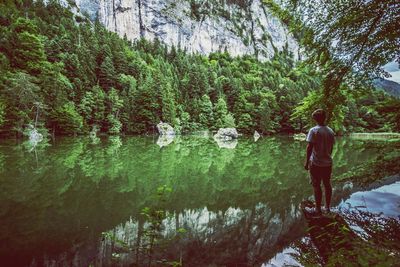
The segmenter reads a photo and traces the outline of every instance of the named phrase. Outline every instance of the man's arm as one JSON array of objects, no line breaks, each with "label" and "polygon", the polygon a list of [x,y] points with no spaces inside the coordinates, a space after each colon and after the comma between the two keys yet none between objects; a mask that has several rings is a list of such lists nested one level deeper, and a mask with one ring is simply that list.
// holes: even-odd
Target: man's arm
[{"label": "man's arm", "polygon": [[310,159],[312,152],[313,147],[313,143],[309,142],[308,143],[306,150],[306,160],[304,166],[305,170],[309,170],[309,165]]}]

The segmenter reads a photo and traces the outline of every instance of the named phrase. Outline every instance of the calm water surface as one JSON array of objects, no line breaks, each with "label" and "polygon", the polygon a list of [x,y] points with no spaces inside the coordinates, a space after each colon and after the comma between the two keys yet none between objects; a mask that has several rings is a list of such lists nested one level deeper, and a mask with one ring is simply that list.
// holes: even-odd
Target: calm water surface
[{"label": "calm water surface", "polygon": [[[217,144],[212,138],[196,137],[178,137],[173,140],[159,140],[153,137],[111,137],[95,141],[85,138],[61,138],[47,146],[32,148],[25,144],[10,140],[0,140],[0,264],[6,266],[163,266],[179,262],[186,266],[256,266],[266,262],[295,239],[303,235],[304,231],[299,205],[302,200],[310,197],[312,193],[307,174],[303,169],[305,143],[286,137],[275,137],[261,138],[256,143],[253,139],[241,138],[237,143]],[[364,142],[342,138],[337,140],[334,151],[334,176],[375,156],[377,151]]]}]

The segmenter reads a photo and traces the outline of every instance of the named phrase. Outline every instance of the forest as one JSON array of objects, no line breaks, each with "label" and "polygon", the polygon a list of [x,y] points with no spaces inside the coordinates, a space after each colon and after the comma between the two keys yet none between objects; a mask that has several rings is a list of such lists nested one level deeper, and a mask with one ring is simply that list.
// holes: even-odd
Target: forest
[{"label": "forest", "polygon": [[[308,60],[299,61],[286,49],[279,51],[269,60],[262,62],[252,56],[232,57],[225,50],[207,55],[191,54],[177,47],[166,47],[160,40],[131,42],[107,30],[98,22],[92,23],[87,17],[76,15],[53,0],[46,5],[41,1],[5,1],[0,7],[0,134],[21,137],[27,130],[29,125],[36,127],[43,133],[57,135],[71,135],[84,134],[94,129],[109,134],[152,134],[156,132],[155,125],[161,121],[168,122],[180,133],[188,133],[203,129],[216,130],[222,127],[235,127],[243,134],[252,133],[256,130],[263,134],[301,132],[310,126],[308,110],[315,99],[320,98],[323,85],[323,73]],[[331,124],[337,133],[400,131],[398,110],[400,101],[373,87],[371,80],[363,79],[351,86],[344,86],[334,100],[336,104]]]},{"label": "forest", "polygon": [[[397,72],[400,61],[400,2],[396,0],[315,1],[311,0],[142,0],[138,1],[40,0],[2,0],[0,4],[0,184],[0,266],[262,266],[283,266],[283,258],[295,259],[300,266],[395,266],[400,256],[400,138],[400,100],[397,82],[377,78],[389,78],[382,67],[391,62]],[[141,3],[154,8],[142,17],[151,25],[156,12],[158,26],[165,22],[162,11],[167,1],[170,16],[181,11],[181,21],[171,20],[168,25],[180,27],[186,18],[186,29],[201,24],[207,15],[215,18],[206,25],[229,21],[240,30],[234,33],[218,25],[234,42],[226,49],[208,54],[194,53],[189,49],[166,44],[166,39],[135,39],[130,31],[126,37],[112,32],[104,17],[95,19],[93,15],[107,8],[108,17],[125,16],[123,22],[135,20],[139,26]],[[308,156],[303,166],[307,143],[303,135],[313,124],[311,113],[321,107],[327,113],[327,123],[336,133],[330,152],[329,173],[322,177],[324,186],[331,180],[334,189],[331,198],[324,189],[326,209],[312,213],[312,194],[318,204]],[[270,58],[259,57],[260,50],[253,55],[233,56],[237,48],[264,45],[247,26],[271,21],[259,19],[259,14],[269,18],[281,31],[275,48],[270,27],[258,27],[260,35],[272,46]],[[157,125],[164,121],[173,127],[175,134],[157,136]],[[233,136],[211,137],[210,132],[233,127],[239,131]],[[82,6],[95,3],[90,14],[78,11]],[[131,11],[130,15],[120,14],[120,10]]]}]

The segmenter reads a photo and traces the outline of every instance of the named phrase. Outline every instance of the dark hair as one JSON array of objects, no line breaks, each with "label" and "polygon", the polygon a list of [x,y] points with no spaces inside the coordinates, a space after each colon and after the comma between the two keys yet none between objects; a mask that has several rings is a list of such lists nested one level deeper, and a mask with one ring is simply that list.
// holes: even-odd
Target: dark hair
[{"label": "dark hair", "polygon": [[325,123],[326,117],[326,112],[322,109],[318,109],[316,110],[312,113],[312,117],[319,125],[323,125]]}]

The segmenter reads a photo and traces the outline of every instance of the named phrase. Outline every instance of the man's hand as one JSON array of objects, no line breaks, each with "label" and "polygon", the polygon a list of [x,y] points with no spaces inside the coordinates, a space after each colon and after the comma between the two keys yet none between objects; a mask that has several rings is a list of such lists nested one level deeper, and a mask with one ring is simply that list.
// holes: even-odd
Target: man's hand
[{"label": "man's hand", "polygon": [[307,162],[305,162],[304,167],[304,169],[308,171],[309,169],[309,163]]}]

